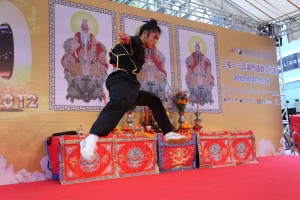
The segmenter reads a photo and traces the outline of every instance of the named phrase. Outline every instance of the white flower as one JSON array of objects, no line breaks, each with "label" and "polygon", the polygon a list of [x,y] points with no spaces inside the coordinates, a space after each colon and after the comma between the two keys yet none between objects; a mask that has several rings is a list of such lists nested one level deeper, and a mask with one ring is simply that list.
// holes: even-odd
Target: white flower
[{"label": "white flower", "polygon": [[259,141],[258,146],[258,156],[262,156],[260,157],[274,155],[275,153],[275,148],[273,144],[272,145],[271,141],[267,140],[263,138]]},{"label": "white flower", "polygon": [[278,148],[278,152],[276,152],[276,155],[285,155],[285,141],[284,137],[281,137],[280,142],[281,146]]},{"label": "white flower", "polygon": [[18,183],[18,181],[15,176],[13,169],[13,167],[11,164],[7,169],[6,166],[6,161],[3,156],[0,156],[0,175],[1,173],[0,180],[0,185],[5,185]]},{"label": "white flower", "polygon": [[27,172],[27,170],[24,169],[20,170],[18,173],[17,171],[16,178],[17,178],[19,182],[23,183],[28,182],[30,182],[30,178],[31,174],[30,172]]},{"label": "white flower", "polygon": [[47,180],[46,179],[45,175],[39,172],[34,172],[29,178],[31,179],[28,181],[32,182],[41,181]]},{"label": "white flower", "polygon": [[40,162],[41,167],[44,172],[45,172],[44,177],[44,179],[52,179],[52,173],[48,168],[48,157],[46,156],[42,158]]},{"label": "white flower", "polygon": [[6,160],[2,157],[4,156],[0,156],[0,175],[1,173],[0,180],[0,185],[4,185],[20,183],[31,182],[47,180],[52,178],[52,172],[48,169],[47,164],[48,164],[48,160],[47,156],[43,157],[40,163],[42,169],[45,173],[45,174],[38,172],[37,171],[32,174],[25,169],[23,169],[16,173],[13,171],[13,167],[11,164],[7,169],[6,166]]}]

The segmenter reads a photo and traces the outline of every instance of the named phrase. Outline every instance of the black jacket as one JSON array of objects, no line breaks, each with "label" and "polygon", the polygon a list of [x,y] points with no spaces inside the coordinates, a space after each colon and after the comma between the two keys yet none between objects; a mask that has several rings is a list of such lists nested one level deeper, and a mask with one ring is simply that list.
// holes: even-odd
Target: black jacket
[{"label": "black jacket", "polygon": [[128,45],[124,45],[119,43],[114,46],[109,54],[110,58],[110,64],[116,64],[117,67],[125,70],[129,73],[128,74],[136,76],[141,70],[143,65],[145,62],[145,55],[144,51],[145,47],[144,43],[140,38],[139,36],[131,36],[130,44]]}]

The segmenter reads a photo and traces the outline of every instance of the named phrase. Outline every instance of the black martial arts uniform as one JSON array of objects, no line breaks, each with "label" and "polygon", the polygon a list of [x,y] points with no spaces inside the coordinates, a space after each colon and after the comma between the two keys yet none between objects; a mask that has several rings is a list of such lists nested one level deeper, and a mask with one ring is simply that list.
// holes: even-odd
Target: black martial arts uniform
[{"label": "black martial arts uniform", "polygon": [[161,101],[157,96],[152,93],[146,91],[140,90],[140,84],[137,79],[136,75],[140,72],[145,61],[145,53],[144,51],[145,47],[144,43],[139,36],[131,36],[130,44],[126,45],[118,43],[111,50],[109,54],[110,58],[110,63],[116,65],[117,70],[109,75],[106,81],[106,86],[109,92],[109,96],[110,100],[100,113],[97,119],[91,127],[90,133],[102,136],[108,135],[117,125],[123,116],[133,105],[142,106],[147,106],[152,110],[153,116],[164,134],[172,131],[172,126]]}]

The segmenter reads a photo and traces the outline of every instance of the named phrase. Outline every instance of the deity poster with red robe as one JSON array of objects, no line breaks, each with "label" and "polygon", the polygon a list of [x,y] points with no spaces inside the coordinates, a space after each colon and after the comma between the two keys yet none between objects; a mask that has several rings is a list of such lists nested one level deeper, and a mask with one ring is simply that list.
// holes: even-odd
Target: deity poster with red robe
[{"label": "deity poster with red robe", "polygon": [[[147,48],[145,50],[145,63],[141,71],[138,76],[138,79],[141,84],[141,90],[149,91],[153,93],[163,100],[163,103],[166,104],[167,100],[171,93],[170,88],[174,86],[174,75],[173,56],[172,33],[172,25],[169,23],[161,21],[158,21],[158,24],[161,29],[161,34],[157,46],[151,49]],[[143,21],[149,21],[150,19],[138,16],[127,14],[121,13],[121,29],[130,35],[138,35],[140,27],[146,22]],[[170,103],[172,101],[167,101]]]},{"label": "deity poster with red robe", "polygon": [[50,18],[50,23],[54,29],[50,28],[50,110],[70,110],[99,111],[109,101],[108,92],[105,86],[106,77],[113,71],[112,67],[108,63],[108,52],[112,46],[116,41],[116,29],[115,12],[99,8],[63,1],[54,3],[53,18]]},{"label": "deity poster with red robe", "polygon": [[222,112],[220,92],[219,67],[218,66],[218,50],[216,33],[177,25],[175,27],[176,32],[177,60],[178,71],[179,87],[180,88],[189,92],[190,100],[186,107],[186,112],[195,112],[199,107],[201,112],[207,112],[218,113]]}]

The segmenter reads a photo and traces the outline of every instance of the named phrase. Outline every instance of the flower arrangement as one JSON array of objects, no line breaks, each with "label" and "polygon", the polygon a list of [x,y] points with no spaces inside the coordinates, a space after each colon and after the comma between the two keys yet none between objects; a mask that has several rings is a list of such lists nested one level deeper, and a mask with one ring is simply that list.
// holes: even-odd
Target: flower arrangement
[{"label": "flower arrangement", "polygon": [[173,93],[172,98],[172,100],[175,104],[177,108],[178,112],[184,112],[187,103],[191,101],[190,100],[189,95],[187,91],[178,90],[178,91]]}]

